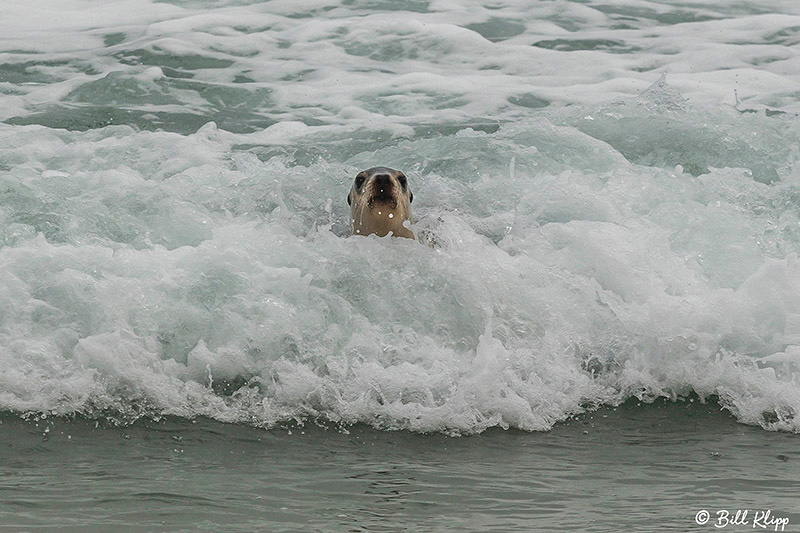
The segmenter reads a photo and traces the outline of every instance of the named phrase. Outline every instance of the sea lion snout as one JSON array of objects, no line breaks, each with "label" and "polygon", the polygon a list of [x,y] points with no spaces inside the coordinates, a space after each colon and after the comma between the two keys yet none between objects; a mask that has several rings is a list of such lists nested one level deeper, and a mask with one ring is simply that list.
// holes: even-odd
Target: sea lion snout
[{"label": "sea lion snout", "polygon": [[380,204],[391,203],[396,204],[395,191],[391,176],[387,174],[377,174],[372,177],[369,185],[371,192],[369,203],[370,205],[374,203],[382,203]]},{"label": "sea lion snout", "polygon": [[391,185],[391,176],[387,174],[376,174],[373,179],[375,183],[375,185],[380,187],[385,186]]}]

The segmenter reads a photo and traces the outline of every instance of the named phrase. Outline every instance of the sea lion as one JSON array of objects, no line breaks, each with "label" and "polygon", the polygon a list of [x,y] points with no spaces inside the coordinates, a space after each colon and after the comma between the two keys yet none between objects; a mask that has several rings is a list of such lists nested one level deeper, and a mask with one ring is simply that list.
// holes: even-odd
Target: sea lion
[{"label": "sea lion", "polygon": [[347,198],[348,203],[351,208],[351,235],[364,235],[375,234],[383,237],[390,232],[397,237],[414,238],[414,234],[402,224],[407,220],[413,223],[410,207],[413,197],[408,185],[406,176],[400,171],[384,167],[375,167],[361,172],[356,176]]}]

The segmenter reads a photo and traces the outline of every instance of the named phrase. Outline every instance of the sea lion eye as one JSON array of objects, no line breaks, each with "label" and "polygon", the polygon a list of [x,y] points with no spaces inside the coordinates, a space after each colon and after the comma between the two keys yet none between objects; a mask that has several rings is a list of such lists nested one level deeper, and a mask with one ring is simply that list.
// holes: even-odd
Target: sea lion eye
[{"label": "sea lion eye", "polygon": [[364,183],[365,179],[366,179],[364,175],[360,174],[356,177],[355,184],[356,189],[357,189],[361,188]]},{"label": "sea lion eye", "polygon": [[407,186],[407,179],[405,175],[401,174],[398,176],[398,180],[402,188],[405,189]]}]

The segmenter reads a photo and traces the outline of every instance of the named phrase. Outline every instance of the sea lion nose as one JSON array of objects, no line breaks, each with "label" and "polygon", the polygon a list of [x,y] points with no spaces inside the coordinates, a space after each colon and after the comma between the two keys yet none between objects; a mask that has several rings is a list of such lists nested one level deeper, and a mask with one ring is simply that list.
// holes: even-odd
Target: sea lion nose
[{"label": "sea lion nose", "polygon": [[390,182],[390,176],[387,174],[378,174],[380,175],[376,175],[374,179],[377,186],[387,186]]}]

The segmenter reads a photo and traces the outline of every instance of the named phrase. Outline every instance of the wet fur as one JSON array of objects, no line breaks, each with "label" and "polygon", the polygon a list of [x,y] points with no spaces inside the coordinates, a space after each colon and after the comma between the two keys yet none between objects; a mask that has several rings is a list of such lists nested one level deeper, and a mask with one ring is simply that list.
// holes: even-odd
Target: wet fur
[{"label": "wet fur", "polygon": [[402,172],[384,167],[376,167],[361,172],[356,176],[347,199],[351,209],[351,235],[364,235],[375,234],[382,237],[390,233],[396,237],[414,238],[414,234],[402,224],[407,220],[413,222],[410,205],[414,197]]}]

